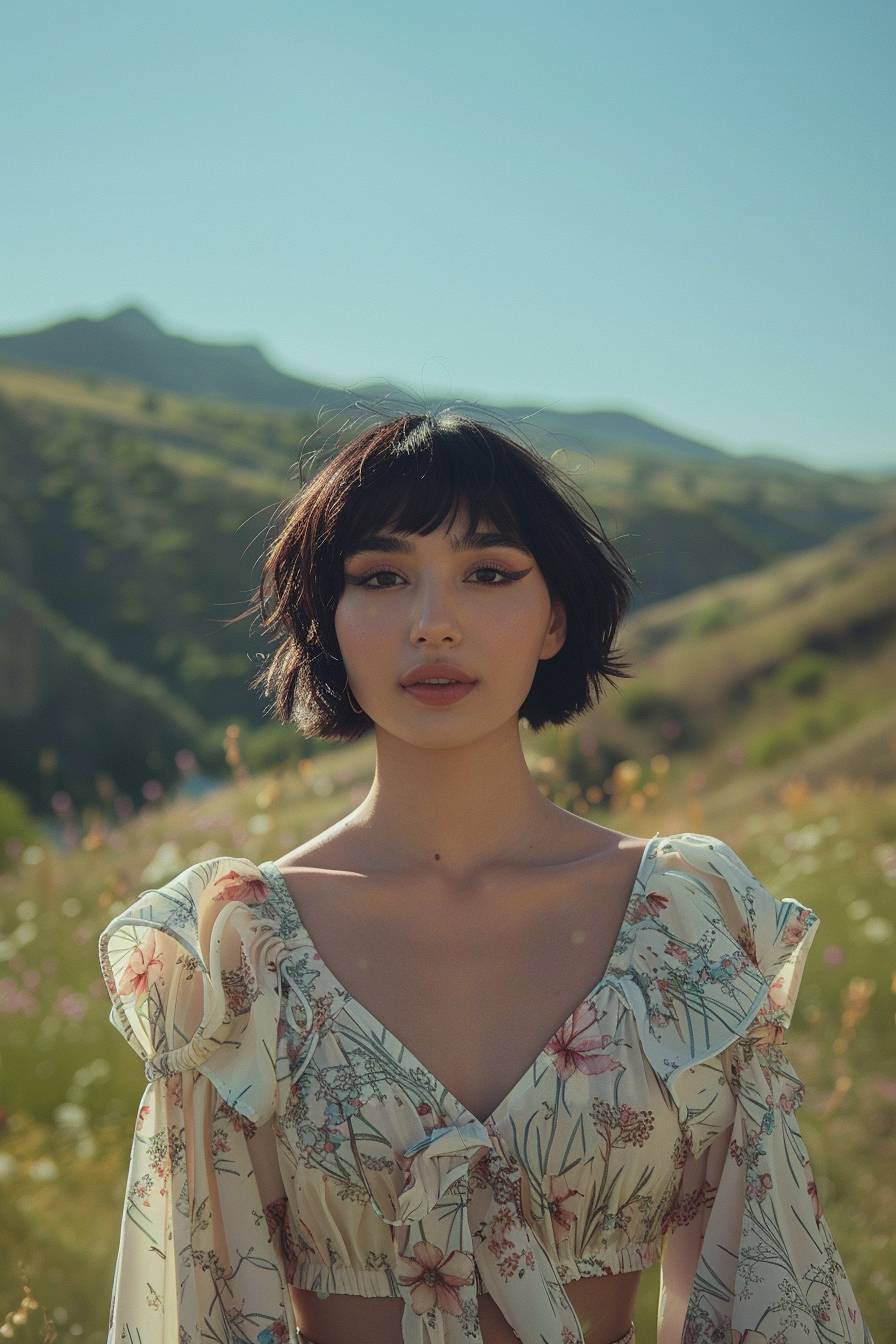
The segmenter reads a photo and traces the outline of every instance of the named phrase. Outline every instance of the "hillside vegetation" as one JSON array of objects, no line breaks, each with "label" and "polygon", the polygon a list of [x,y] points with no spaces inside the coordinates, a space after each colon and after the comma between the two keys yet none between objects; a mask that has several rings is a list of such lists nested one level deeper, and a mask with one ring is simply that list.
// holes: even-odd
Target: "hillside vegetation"
[{"label": "hillside vegetation", "polygon": [[[204,778],[225,779],[228,734],[240,733],[243,757],[256,768],[315,754],[321,745],[302,742],[266,718],[266,704],[247,687],[265,647],[247,622],[224,629],[254,591],[264,545],[297,484],[296,462],[303,453],[336,447],[349,430],[305,416],[154,394],[136,385],[15,368],[0,369],[0,628],[8,633],[0,666],[6,781],[35,813],[46,813],[52,798],[63,793],[79,807],[134,807],[146,789],[174,790],[182,780],[177,753],[189,753]],[[866,578],[829,575],[818,548],[896,504],[895,487],[722,457],[698,464],[630,456],[560,454],[557,459],[601,518],[640,578],[625,633],[649,655],[617,715],[612,696],[605,711],[618,721],[608,737],[616,754],[630,755],[661,715],[679,722],[678,748],[712,739],[715,724],[731,724],[730,709],[751,710],[755,735],[762,735],[761,705],[747,705],[758,629],[780,662],[790,636],[775,627],[779,562],[803,554],[807,566],[794,581],[824,609],[833,577],[844,604],[843,658],[856,649],[852,632],[871,620],[870,642],[885,637],[886,610],[864,611],[867,603],[886,606],[887,559],[870,554]],[[812,735],[818,714],[845,714],[807,689],[840,654],[832,647],[807,650],[819,665],[789,686],[775,687],[772,668],[760,671],[771,716],[812,699],[813,711],[797,735]],[[688,649],[705,634],[713,657],[695,687]],[[790,750],[774,721],[768,745],[752,742],[751,751],[780,759]],[[705,714],[707,677],[719,693],[714,716]],[[664,628],[678,629],[676,652],[660,647]],[[789,605],[808,606],[797,592]],[[662,697],[677,711],[665,716]]]}]

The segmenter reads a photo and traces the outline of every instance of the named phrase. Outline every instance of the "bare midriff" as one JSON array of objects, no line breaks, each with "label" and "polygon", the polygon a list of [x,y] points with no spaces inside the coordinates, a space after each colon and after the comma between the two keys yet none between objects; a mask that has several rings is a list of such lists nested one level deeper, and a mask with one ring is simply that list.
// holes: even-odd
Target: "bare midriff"
[{"label": "bare midriff", "polygon": [[[401,1321],[404,1303],[395,1298],[362,1298],[356,1295],[334,1294],[323,1300],[308,1290],[291,1286],[290,1290],[297,1326],[307,1344],[380,1344],[402,1344]],[[566,1291],[579,1319],[586,1344],[612,1344],[624,1336],[632,1320],[641,1271],[632,1271],[621,1274],[581,1279],[565,1284]],[[484,1344],[520,1344],[497,1305],[487,1293],[479,1297],[480,1330]]]}]

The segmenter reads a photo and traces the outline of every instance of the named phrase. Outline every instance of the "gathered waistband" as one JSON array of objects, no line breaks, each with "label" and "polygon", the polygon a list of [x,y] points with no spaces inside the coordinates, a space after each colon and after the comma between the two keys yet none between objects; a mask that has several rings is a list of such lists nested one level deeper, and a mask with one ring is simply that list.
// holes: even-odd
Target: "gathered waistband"
[{"label": "gathered waistband", "polygon": [[[613,1344],[636,1344],[635,1325],[633,1321],[624,1335],[611,1343]],[[298,1331],[297,1336],[298,1344],[315,1344],[315,1341]]]}]

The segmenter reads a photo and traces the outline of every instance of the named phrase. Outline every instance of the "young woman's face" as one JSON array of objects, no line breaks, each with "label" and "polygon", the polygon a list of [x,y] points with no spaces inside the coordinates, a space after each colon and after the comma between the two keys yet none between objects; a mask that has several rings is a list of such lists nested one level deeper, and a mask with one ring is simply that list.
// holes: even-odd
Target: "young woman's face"
[{"label": "young woman's face", "polygon": [[[459,511],[449,534],[446,524],[426,536],[380,533],[387,541],[365,538],[363,547],[344,558],[345,587],[335,610],[335,628],[352,696],[377,726],[404,740],[444,745],[468,740],[515,718],[530,689],[540,659],[551,657],[562,647],[566,629],[563,602],[553,604],[544,578],[532,554],[509,544],[477,544],[476,549],[457,550],[451,545],[465,535],[469,519]],[[472,690],[454,703],[426,704],[402,687],[401,681],[418,663],[448,661],[477,681]],[[478,524],[477,535],[492,529],[487,519]],[[390,549],[388,540],[407,549]]]}]

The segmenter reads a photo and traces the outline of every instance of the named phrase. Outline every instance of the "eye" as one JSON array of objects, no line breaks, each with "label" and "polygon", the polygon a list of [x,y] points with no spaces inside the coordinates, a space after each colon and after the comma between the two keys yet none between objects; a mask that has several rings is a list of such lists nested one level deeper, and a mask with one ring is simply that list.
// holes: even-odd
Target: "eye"
[{"label": "eye", "polygon": [[[503,576],[497,581],[477,583],[473,586],[488,586],[499,587],[516,581],[529,571],[510,571],[496,565],[480,566],[473,570],[471,574],[486,572]],[[381,569],[356,578],[347,576],[347,582],[376,591],[395,587],[398,585],[373,585],[371,580],[384,576],[401,577],[394,571]]]},{"label": "eye", "polygon": [[487,584],[483,586],[501,586],[506,582],[511,582],[520,575],[514,575],[509,571],[497,566],[482,566],[471,572],[476,573],[487,572],[503,576],[498,583]]}]

